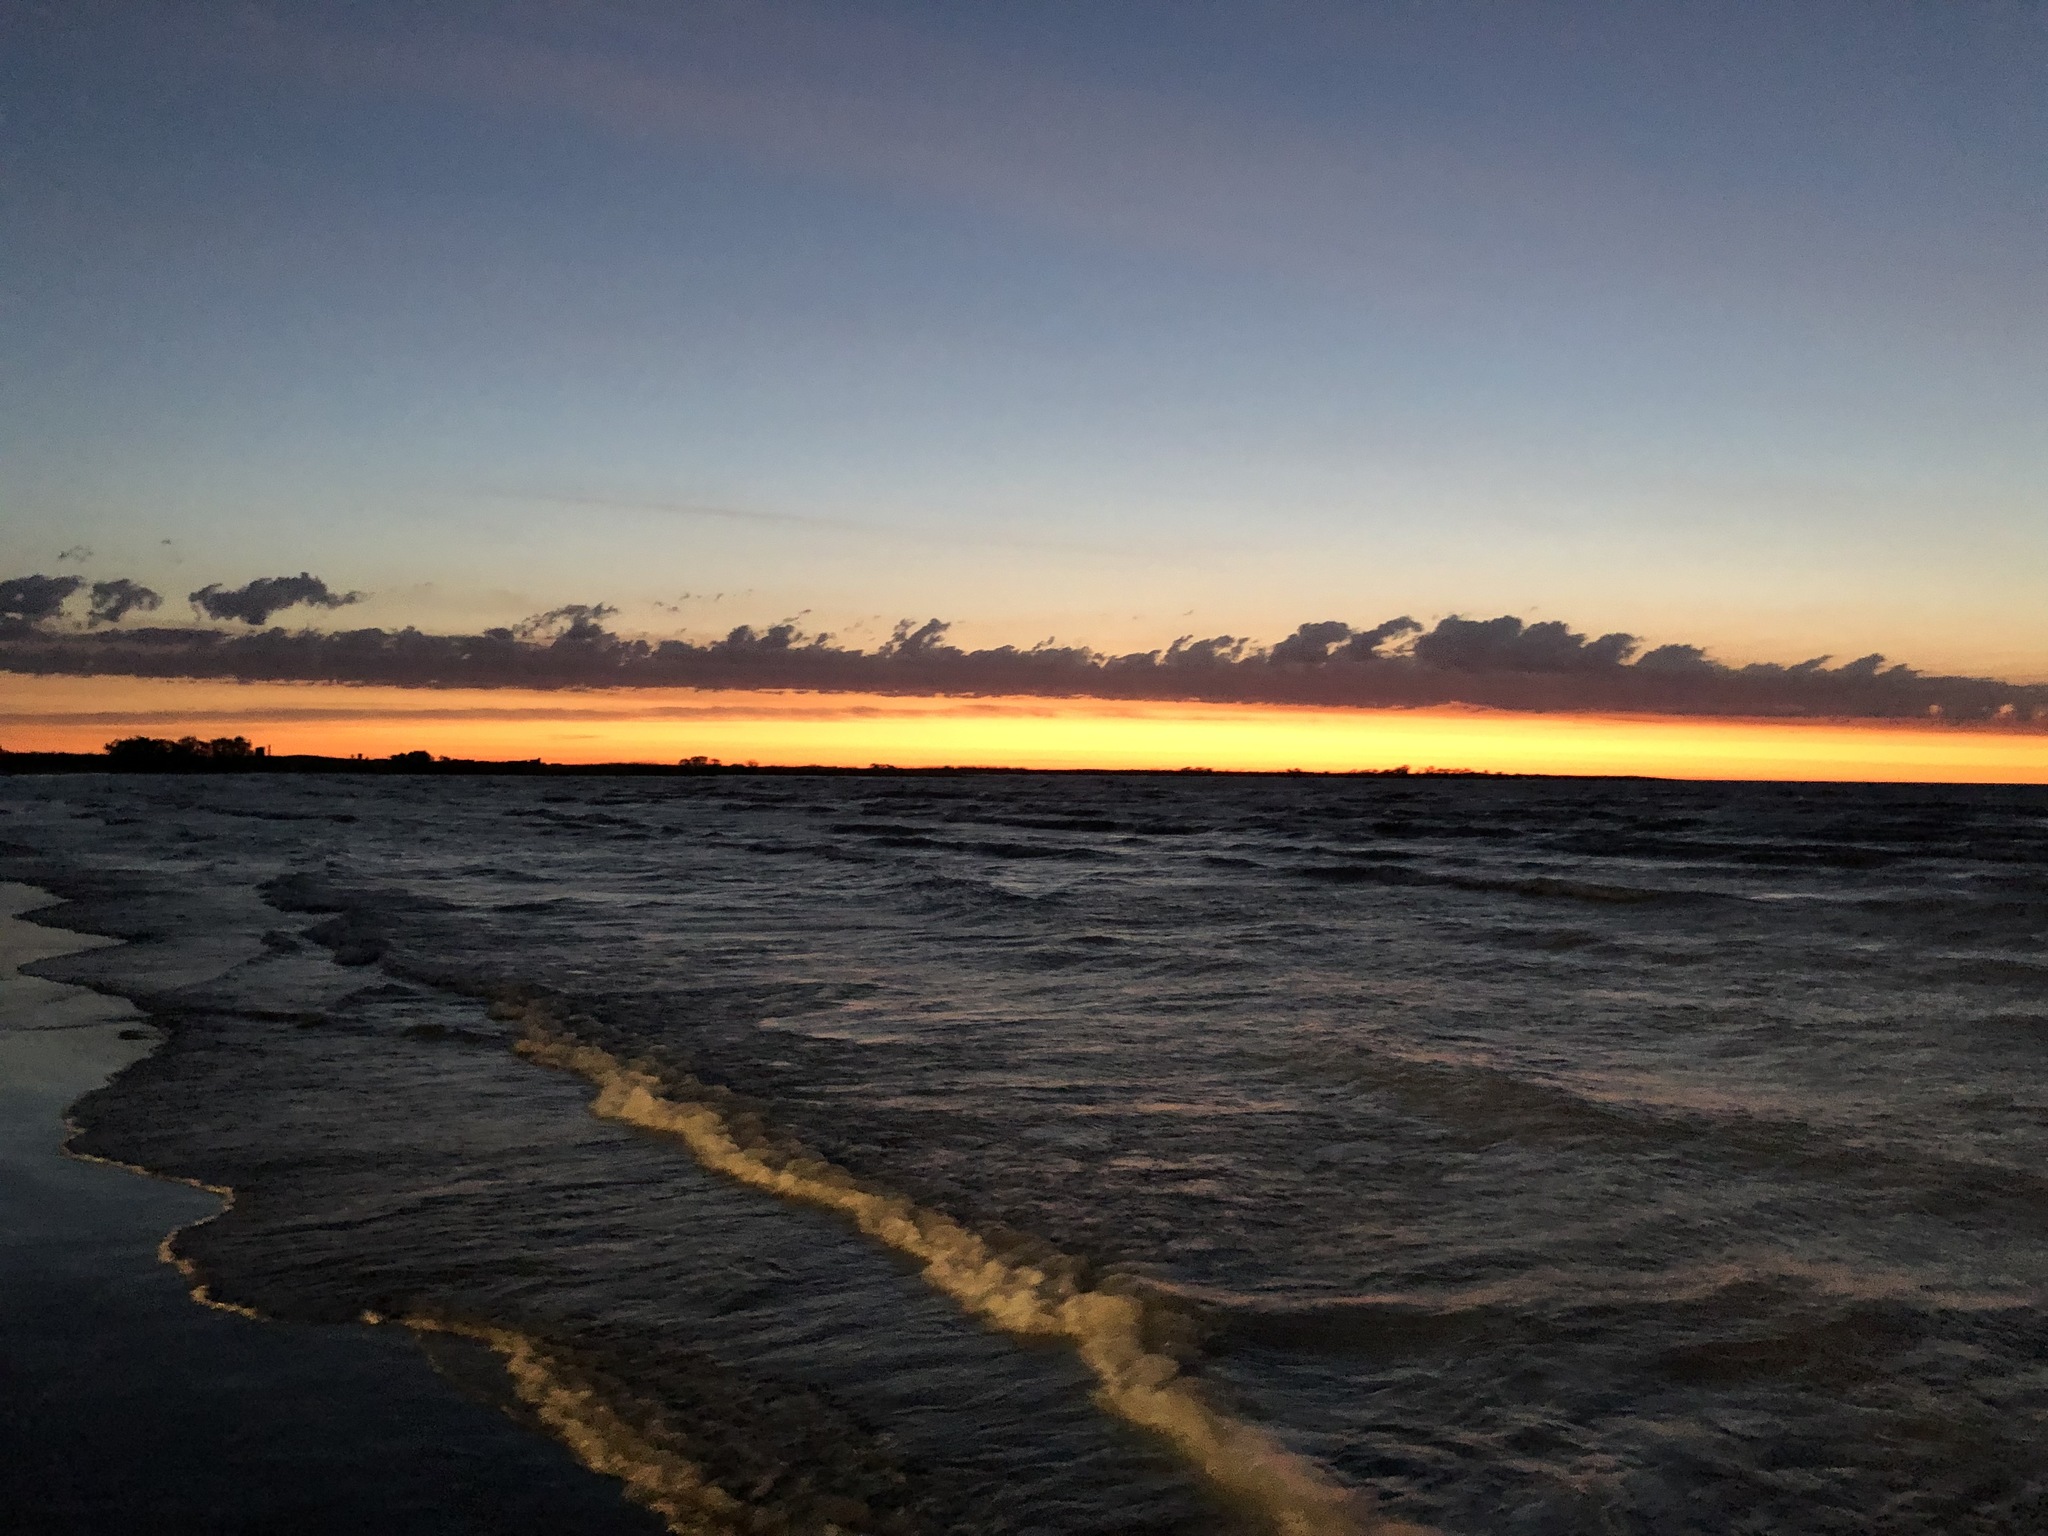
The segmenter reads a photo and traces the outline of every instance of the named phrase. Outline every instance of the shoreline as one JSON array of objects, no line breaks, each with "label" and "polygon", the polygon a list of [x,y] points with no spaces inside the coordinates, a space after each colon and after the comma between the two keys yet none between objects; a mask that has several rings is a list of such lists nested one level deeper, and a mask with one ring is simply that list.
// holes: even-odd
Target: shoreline
[{"label": "shoreline", "polygon": [[[309,1020],[329,1024],[338,999],[365,996],[363,972],[334,964],[327,939],[270,929],[298,912],[235,880],[186,900],[164,885],[51,855],[14,861],[13,872],[74,900],[39,917],[132,941],[45,967],[52,974],[134,998],[172,1030],[168,1049],[77,1110],[82,1146],[115,1160],[239,1188],[238,1218],[180,1245],[224,1297],[259,1310],[264,1332],[280,1317],[405,1336],[460,1385],[485,1376],[524,1427],[565,1443],[582,1465],[627,1483],[631,1497],[691,1532],[766,1527],[828,1532],[858,1506],[854,1529],[969,1529],[952,1516],[978,1515],[984,1468],[1023,1460],[1031,1488],[1066,1498],[1059,1461],[1030,1462],[994,1437],[1013,1427],[1080,1450],[1091,1476],[1149,1518],[1170,1509],[1166,1529],[1239,1529],[1239,1514],[1202,1487],[1198,1469],[1095,1404],[1087,1371],[1065,1352],[1018,1350],[833,1216],[737,1188],[679,1148],[592,1115],[588,1088],[520,1059],[502,1022],[488,1051],[410,1055],[411,1030],[303,1031]],[[398,1073],[390,1088],[420,1094],[423,1121],[454,1109],[490,1144],[500,1078],[539,1098],[509,1158],[524,1163],[536,1128],[569,1156],[627,1159],[624,1219],[667,1235],[677,1218],[678,1185],[693,1186],[719,1253],[677,1260],[675,1277],[687,1295],[644,1349],[625,1331],[578,1329],[579,1312],[499,1306],[433,1270],[451,1238],[455,1263],[475,1264],[474,1239],[433,1223],[388,1247],[356,1242],[333,1206],[267,1180],[272,1160],[305,1144],[293,1106],[342,1041],[384,1040],[359,1066]],[[323,1276],[355,1274],[359,1253],[373,1264],[426,1265],[425,1291],[380,1279],[328,1289]],[[940,1411],[923,1384],[938,1359],[969,1394],[957,1411]],[[683,1366],[656,1367],[643,1394],[616,1374],[644,1354]],[[729,1307],[736,1272],[762,1288],[762,1306]],[[582,1262],[572,1241],[545,1270],[575,1284]],[[846,1320],[830,1343],[812,1336],[819,1307]],[[516,1238],[486,1270],[504,1275],[524,1261]],[[417,1038],[481,1040],[461,1025]],[[379,1202],[391,1197],[381,1160],[371,1175]],[[423,1018],[426,998],[383,1008]],[[480,1010],[467,994],[449,1005],[464,1016]],[[462,1146],[465,1168],[485,1148]]]},{"label": "shoreline", "polygon": [[208,775],[249,774],[463,777],[822,777],[855,778],[1097,777],[1144,778],[1201,776],[1226,779],[1323,778],[1360,779],[1549,779],[1638,780],[1650,776],[1622,774],[1562,774],[1409,766],[1349,769],[1288,769],[1009,766],[1000,764],[898,765],[781,764],[750,762],[621,760],[601,762],[552,762],[539,759],[430,758],[423,753],[378,757],[272,753],[263,748],[215,757],[203,751],[145,756],[0,748],[0,774]]},{"label": "shoreline", "polygon": [[193,1293],[170,1251],[176,1233],[221,1214],[228,1194],[68,1149],[71,1104],[161,1047],[168,1037],[128,1001],[37,976],[24,967],[119,941],[36,923],[30,915],[62,900],[39,887],[0,881],[0,1255],[0,1356],[9,1361],[9,1390],[0,1406],[0,1496],[18,1533],[234,1532],[532,1532],[656,1533],[662,1522],[627,1502],[621,1483],[582,1467],[565,1447],[505,1414],[487,1377],[461,1391],[406,1331],[272,1321]]}]

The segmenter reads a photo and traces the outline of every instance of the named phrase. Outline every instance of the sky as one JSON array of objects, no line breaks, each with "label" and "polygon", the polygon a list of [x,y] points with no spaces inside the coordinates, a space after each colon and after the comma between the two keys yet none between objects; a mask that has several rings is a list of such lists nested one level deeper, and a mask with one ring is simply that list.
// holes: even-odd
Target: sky
[{"label": "sky", "polygon": [[573,694],[515,689],[307,688],[299,685],[101,677],[84,679],[20,678],[0,701],[0,736],[51,751],[96,752],[113,736],[193,734],[202,741],[234,733],[272,753],[385,756],[424,751],[455,758],[583,763],[708,758],[727,764],[820,764],[853,768],[972,766],[1070,770],[1139,769],[1336,773],[1394,769],[1708,779],[2048,784],[2048,757],[2035,733],[1930,729],[1899,722],[1710,720],[1581,712],[1526,713],[1456,706],[1382,710],[1178,701],[916,696],[745,690],[697,691],[610,689]]},{"label": "sky", "polygon": [[1730,664],[1879,653],[1929,671],[2048,681],[2048,11],[2026,4],[987,3],[49,4],[1,0],[0,572],[134,578],[168,595],[158,622],[187,622],[185,592],[305,570],[360,602],[291,621],[469,632],[573,603],[613,605],[619,633],[703,637],[790,620],[856,647],[939,617],[959,644],[1154,649],[1190,633],[1276,641],[1305,621],[1514,616],[1699,646]]}]

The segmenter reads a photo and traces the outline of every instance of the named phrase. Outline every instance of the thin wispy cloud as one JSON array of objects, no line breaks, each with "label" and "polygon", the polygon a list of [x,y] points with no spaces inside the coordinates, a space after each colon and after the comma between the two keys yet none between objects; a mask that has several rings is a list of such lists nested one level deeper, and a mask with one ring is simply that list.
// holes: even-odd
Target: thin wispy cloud
[{"label": "thin wispy cloud", "polygon": [[895,524],[821,514],[743,508],[684,500],[647,499],[624,496],[532,490],[527,491],[491,489],[477,493],[479,499],[532,506],[607,511],[615,513],[827,530],[865,538],[930,546],[959,546],[973,548],[1021,548],[1087,553],[1106,553],[1110,546],[1080,541],[1036,537],[1000,531]]},{"label": "thin wispy cloud", "polygon": [[[1314,114],[1191,88],[1110,80],[1029,50],[1000,50],[933,27],[847,8],[611,5],[581,7],[573,30],[546,6],[495,11],[487,29],[434,13],[383,33],[283,12],[215,47],[212,57],[354,93],[422,99],[496,117],[550,117],[608,134],[627,146],[711,147],[768,171],[836,181],[865,191],[935,202],[1109,247],[1314,284],[1401,308],[1434,310],[1482,273],[1542,271],[1546,282],[1598,287],[1591,274],[1614,259],[1616,244],[1653,245],[1673,296],[1717,282],[1713,248],[1756,238],[1762,224],[1722,198],[1714,221],[1697,220],[1671,190],[1632,169],[1609,148],[1525,122],[1527,142],[1465,142],[1453,112],[1436,113],[1436,132],[1417,129],[1411,100],[1374,132],[1334,131]],[[1375,37],[1329,28],[1367,72],[1360,90],[1395,95],[1404,27],[1390,20]],[[1475,54],[1505,46],[1473,21]],[[1787,269],[1795,243],[1763,271]],[[1466,84],[1483,99],[1484,78]]]},{"label": "thin wispy cloud", "polygon": [[819,515],[734,507],[691,501],[678,501],[538,490],[489,489],[476,493],[479,499],[524,505],[570,509],[587,509],[747,523],[841,529],[852,531],[874,531],[855,520]]}]

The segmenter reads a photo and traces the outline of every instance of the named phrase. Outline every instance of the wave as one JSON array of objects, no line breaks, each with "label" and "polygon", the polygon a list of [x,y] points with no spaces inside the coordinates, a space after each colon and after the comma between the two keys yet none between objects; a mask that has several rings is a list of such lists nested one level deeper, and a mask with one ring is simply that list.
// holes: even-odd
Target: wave
[{"label": "wave", "polygon": [[910,895],[947,903],[964,901],[971,905],[1000,907],[1056,905],[1067,900],[1066,891],[1056,887],[1038,891],[1018,890],[998,883],[992,879],[928,869],[917,869],[902,876],[898,884]]},{"label": "wave", "polygon": [[1959,960],[1952,964],[1932,971],[1930,977],[1933,981],[1976,985],[2015,986],[2036,989],[2048,984],[2048,963],[2005,956],[1978,956]]},{"label": "wave", "polygon": [[1698,899],[1703,893],[1653,887],[1640,887],[1543,876],[1501,878],[1431,873],[1393,862],[1300,865],[1293,871],[1298,877],[1333,884],[1378,884],[1394,886],[1430,885],[1479,893],[1504,894],[1608,904],[1632,904],[1679,899]]},{"label": "wave", "polygon": [[[87,1132],[71,1111],[62,1119],[63,1133],[58,1149],[63,1156],[79,1162],[115,1168],[136,1176],[181,1185],[207,1193],[222,1202],[217,1210],[165,1233],[157,1246],[156,1259],[179,1273],[192,1300],[207,1307],[252,1319],[262,1316],[252,1308],[215,1297],[197,1265],[178,1252],[178,1240],[184,1233],[224,1217],[234,1208],[235,1191],[230,1187],[157,1170],[142,1165],[85,1150],[78,1144]],[[48,899],[39,905],[45,909],[61,904],[58,896],[37,886],[34,890]],[[59,930],[85,940],[92,936],[88,931]],[[162,1033],[146,1056],[163,1047]],[[294,1014],[287,1016],[295,1023],[304,1016]]]},{"label": "wave", "polygon": [[526,1033],[515,1049],[537,1063],[577,1074],[598,1087],[595,1114],[679,1138],[703,1166],[751,1187],[836,1212],[866,1235],[921,1264],[925,1280],[972,1315],[1012,1336],[1066,1342],[1097,1380],[1097,1401],[1109,1412],[1164,1439],[1229,1498],[1249,1507],[1282,1536],[1389,1536],[1423,1529],[1377,1517],[1370,1496],[1341,1484],[1314,1462],[1289,1450],[1269,1433],[1217,1409],[1156,1341],[1184,1324],[1169,1304],[1115,1284],[1085,1284],[1077,1261],[1048,1253],[1033,1261],[1005,1256],[983,1237],[954,1220],[861,1180],[798,1143],[776,1138],[729,1093],[680,1074],[662,1076],[579,1040],[539,1004],[504,1004],[504,1014],[525,1013]]},{"label": "wave", "polygon": [[1993,1227],[2012,1234],[2048,1234],[2048,1178],[2033,1168],[1946,1153],[1922,1139],[1877,1140],[1822,1120],[1731,1110],[1716,1113],[1676,1103],[1597,1095],[1562,1082],[1526,1076],[1506,1065],[1405,1055],[1396,1050],[1366,1050],[1345,1059],[1327,1055],[1315,1064],[1319,1082],[1344,1081],[1388,1093],[1407,1110],[1431,1118],[1466,1146],[1490,1146],[1509,1138],[1550,1146],[1576,1145],[1615,1153],[1690,1154],[1720,1166],[1787,1178],[1801,1178],[1903,1209],[1931,1214],[1954,1226]]},{"label": "wave", "polygon": [[[438,1371],[516,1418],[562,1442],[587,1468],[618,1481],[627,1497],[658,1514],[674,1536],[909,1536],[922,1532],[988,1528],[979,1520],[968,1526],[943,1489],[933,1489],[827,1399],[798,1387],[765,1398],[708,1356],[685,1350],[673,1353],[654,1393],[619,1370],[640,1363],[642,1343],[608,1329],[483,1319],[418,1307],[395,1317],[363,1313],[366,1324],[396,1323],[412,1332]],[[474,1362],[447,1346],[483,1346]]]},{"label": "wave", "polygon": [[[765,1512],[748,1507],[712,1481],[702,1468],[660,1441],[658,1430],[636,1426],[598,1390],[538,1340],[508,1328],[410,1314],[398,1321],[417,1334],[452,1334],[484,1345],[497,1355],[519,1401],[589,1469],[622,1482],[629,1497],[660,1515],[675,1536],[752,1536],[788,1525],[762,1518]],[[361,1319],[372,1326],[388,1320],[371,1311]]]},{"label": "wave", "polygon": [[2048,1040],[2048,1012],[2016,1012],[1997,1013],[1985,1016],[1976,1022],[1986,1032],[1998,1031],[2022,1037],[2038,1035]]},{"label": "wave", "polygon": [[1930,1320],[1919,1310],[1896,1304],[1859,1306],[1820,1315],[1771,1332],[1710,1339],[1663,1350],[1656,1360],[1657,1367],[1676,1381],[1699,1386],[1726,1386],[1754,1380],[1810,1379],[1839,1392],[1854,1383],[1881,1378],[1883,1358],[1917,1344],[1930,1330]]},{"label": "wave", "polygon": [[222,1203],[220,1209],[169,1231],[162,1238],[155,1253],[158,1261],[173,1269],[184,1279],[190,1299],[204,1306],[254,1320],[265,1320],[257,1309],[216,1297],[198,1265],[178,1252],[178,1240],[193,1229],[221,1219],[233,1209],[236,1193],[231,1187],[152,1169],[146,1166],[81,1150],[72,1143],[85,1132],[76,1121],[67,1116],[64,1122],[66,1139],[59,1146],[64,1155],[78,1161],[116,1168],[141,1177],[184,1185],[217,1197]]},{"label": "wave", "polygon": [[1209,1314],[1218,1333],[1234,1342],[1304,1353],[1360,1353],[1384,1362],[1484,1341],[1497,1346],[1512,1342],[1530,1345],[1533,1335],[1550,1331],[1541,1321],[1498,1306],[1429,1304],[1380,1298],[1341,1297],[1309,1302],[1211,1301]]},{"label": "wave", "polygon": [[1041,859],[1098,862],[1113,856],[1099,849],[1084,846],[1031,843],[1004,840],[941,838],[922,833],[869,834],[868,841],[879,847],[896,850],[964,853],[999,859]]}]

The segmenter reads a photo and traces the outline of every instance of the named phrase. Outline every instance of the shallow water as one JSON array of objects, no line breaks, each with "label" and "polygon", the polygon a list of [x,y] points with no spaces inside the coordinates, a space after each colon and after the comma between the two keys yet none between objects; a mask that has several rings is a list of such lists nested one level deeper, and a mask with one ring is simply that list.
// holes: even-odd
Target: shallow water
[{"label": "shallow water", "polygon": [[102,941],[23,921],[13,914],[50,904],[49,894],[0,881],[0,1298],[0,1503],[8,1536],[340,1536],[560,1536],[654,1536],[662,1525],[549,1441],[523,1432],[484,1402],[474,1365],[461,1392],[447,1378],[466,1363],[443,1348],[441,1377],[402,1333],[259,1321],[192,1304],[185,1285],[157,1256],[165,1231],[213,1218],[223,1205],[215,1194],[61,1154],[66,1106],[148,1053],[160,1038],[123,999],[17,974],[14,967],[97,947]]},{"label": "shallow water", "polygon": [[[227,977],[182,988],[128,979],[173,1043],[80,1110],[93,1147],[241,1190],[234,1216],[190,1233],[180,1250],[218,1293],[275,1315],[408,1318],[525,1340],[607,1413],[611,1441],[668,1455],[732,1499],[731,1528],[1105,1531],[1366,1528],[1387,1515],[1452,1531],[2011,1531],[2048,1527],[2048,796],[2037,791],[1444,780],[1003,775],[971,778],[423,779],[0,779],[5,871],[79,898],[60,920],[134,941],[67,961],[118,992],[131,954],[239,950]],[[710,1170],[645,1107],[710,1117],[745,1162]],[[610,1120],[585,1108],[610,1069],[639,1072],[640,1110],[614,1081]]]}]

